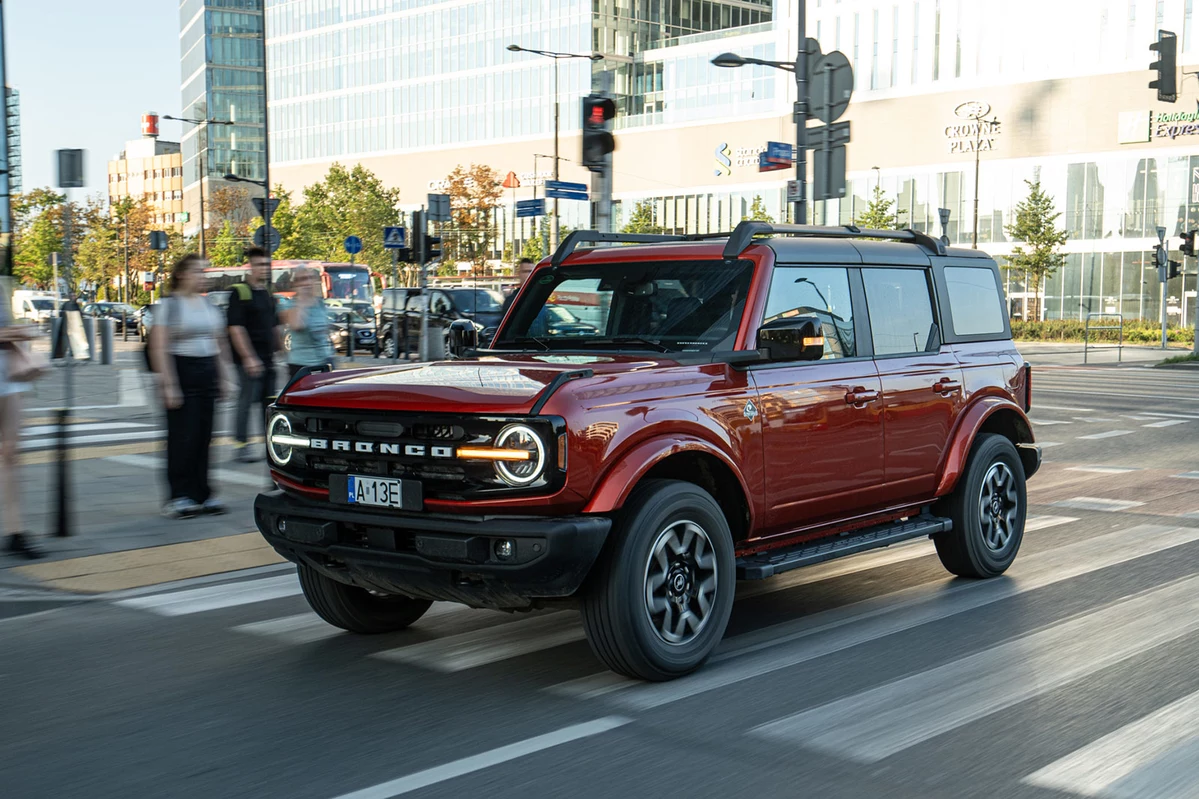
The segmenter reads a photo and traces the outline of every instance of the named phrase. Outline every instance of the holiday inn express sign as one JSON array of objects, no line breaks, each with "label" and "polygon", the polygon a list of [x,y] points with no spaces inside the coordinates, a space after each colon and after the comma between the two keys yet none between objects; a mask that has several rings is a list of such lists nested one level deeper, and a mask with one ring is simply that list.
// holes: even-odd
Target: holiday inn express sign
[{"label": "holiday inn express sign", "polygon": [[1172,140],[1182,137],[1199,135],[1199,110],[1187,112],[1181,111],[1155,112],[1151,110],[1121,112],[1119,116],[1118,140],[1120,144],[1145,143],[1156,140],[1168,139]]}]

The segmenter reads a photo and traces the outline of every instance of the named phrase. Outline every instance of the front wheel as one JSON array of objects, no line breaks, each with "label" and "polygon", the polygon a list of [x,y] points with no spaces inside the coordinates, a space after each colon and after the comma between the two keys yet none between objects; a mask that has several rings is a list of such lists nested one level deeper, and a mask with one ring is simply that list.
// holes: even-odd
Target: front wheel
[{"label": "front wheel", "polygon": [[964,577],[987,578],[1001,574],[1013,563],[1021,543],[1026,519],[1027,499],[1024,469],[1017,450],[1010,440],[999,434],[981,434],[975,442],[965,469],[952,493],[939,504],[936,510],[952,520],[952,530],[933,537],[938,555],[944,567],[953,574]]},{"label": "front wheel", "polygon": [[401,596],[379,595],[358,587],[340,583],[305,565],[298,565],[298,575],[303,593],[313,611],[322,619],[333,626],[358,634],[378,634],[402,630],[414,623],[430,608],[432,602]]},{"label": "front wheel", "polygon": [[613,671],[635,678],[658,681],[674,679],[700,667],[722,638],[731,612],[735,585],[733,541],[723,510],[705,490],[685,481],[655,480],[639,485],[623,508],[601,559],[596,565],[582,598],[582,616],[587,637],[596,656]]}]

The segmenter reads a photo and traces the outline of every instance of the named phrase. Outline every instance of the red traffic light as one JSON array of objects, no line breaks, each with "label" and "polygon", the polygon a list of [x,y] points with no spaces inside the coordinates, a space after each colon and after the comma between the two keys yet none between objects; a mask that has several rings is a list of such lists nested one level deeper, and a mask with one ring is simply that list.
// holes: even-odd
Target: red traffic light
[{"label": "red traffic light", "polygon": [[589,95],[583,98],[583,122],[585,126],[601,127],[609,120],[614,118],[616,114],[616,102],[611,98],[595,95]]}]

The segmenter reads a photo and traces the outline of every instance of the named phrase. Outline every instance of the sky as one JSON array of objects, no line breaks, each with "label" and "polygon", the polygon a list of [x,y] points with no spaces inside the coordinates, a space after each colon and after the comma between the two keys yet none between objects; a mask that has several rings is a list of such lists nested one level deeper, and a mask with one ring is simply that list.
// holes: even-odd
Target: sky
[{"label": "sky", "polygon": [[[126,141],[140,138],[140,118],[143,113],[178,114],[181,109],[178,4],[176,0],[5,0],[3,4],[8,84],[20,92],[23,189],[52,185],[55,178],[53,152],[60,148],[85,148],[86,188],[72,190],[75,198],[106,193],[107,161],[121,152]],[[162,139],[179,141],[180,123],[163,121],[159,126]]]}]

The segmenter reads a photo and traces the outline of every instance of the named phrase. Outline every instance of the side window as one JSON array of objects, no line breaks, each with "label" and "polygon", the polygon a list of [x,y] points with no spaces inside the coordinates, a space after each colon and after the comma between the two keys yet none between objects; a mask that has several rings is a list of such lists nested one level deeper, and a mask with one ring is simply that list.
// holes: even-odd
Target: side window
[{"label": "side window", "polygon": [[857,353],[854,331],[848,273],[845,268],[805,267],[782,266],[774,269],[763,323],[791,317],[812,316],[820,320],[823,328],[825,359],[854,357]]},{"label": "side window", "polygon": [[1003,335],[1005,329],[1003,317],[1004,309],[993,271],[989,268],[971,267],[945,267],[945,276],[953,328],[956,335]]},{"label": "side window", "polygon": [[938,348],[940,341],[934,323],[927,270],[921,269],[863,268],[862,273],[864,281],[875,355],[880,356],[923,352]]},{"label": "side window", "polygon": [[437,292],[432,295],[432,302],[430,310],[430,314],[443,315],[450,313],[452,309],[451,303],[444,293]]},{"label": "side window", "polygon": [[427,295],[415,294],[408,298],[406,307],[408,311],[418,312],[422,309],[424,300]]}]

